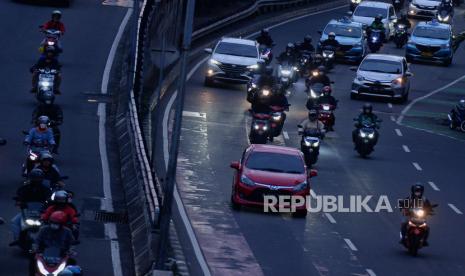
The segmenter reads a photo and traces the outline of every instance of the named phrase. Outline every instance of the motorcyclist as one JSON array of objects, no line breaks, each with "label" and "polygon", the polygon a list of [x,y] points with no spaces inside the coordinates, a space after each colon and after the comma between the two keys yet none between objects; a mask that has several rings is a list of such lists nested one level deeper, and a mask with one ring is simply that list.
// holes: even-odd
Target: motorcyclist
[{"label": "motorcyclist", "polygon": [[44,179],[49,181],[50,183],[50,188],[61,187],[65,186],[63,180],[62,182],[62,177],[58,168],[54,163],[54,159],[52,155],[50,153],[46,152],[42,152],[40,155],[40,163],[34,168],[40,169],[43,171],[44,175]]},{"label": "motorcyclist", "polygon": [[367,29],[367,33],[368,37],[370,37],[373,30],[377,30],[380,31],[380,35],[381,41],[384,41],[385,37],[385,29],[383,21],[382,23],[383,16],[381,15],[377,15],[372,23]]},{"label": "motorcyclist", "polygon": [[310,109],[308,113],[308,118],[303,121],[299,126],[299,133],[312,133],[312,135],[316,135],[323,139],[325,131],[324,128],[324,123],[318,120],[318,113],[316,109]]},{"label": "motorcyclist", "polygon": [[[16,200],[16,205],[22,209],[26,207],[28,202],[37,202],[44,203],[50,198],[51,194],[51,190],[43,185],[44,174],[42,170],[38,169],[33,169],[28,175],[28,182],[24,185],[17,189],[15,200]],[[11,230],[13,234],[13,241],[8,245],[14,246],[19,244],[19,236],[21,229],[21,213],[18,213],[11,221]]]},{"label": "motorcyclist", "polygon": [[[379,127],[378,122],[379,122],[378,118],[373,112],[373,108],[371,104],[367,103],[363,105],[362,111],[359,115],[356,120],[356,130],[355,128],[352,134],[353,141],[355,142],[358,134],[358,129],[361,127],[366,124],[370,125],[374,125],[375,129]],[[375,132],[374,142],[376,143],[376,142],[378,138],[377,132]]]},{"label": "motorcyclist", "polygon": [[57,10],[54,10],[51,15],[51,20],[44,23],[41,27],[42,30],[59,30],[63,36],[64,32],[65,34],[65,27],[63,23],[61,21],[62,14],[61,11]]},{"label": "motorcyclist", "polygon": [[273,40],[270,35],[268,29],[262,29],[259,36],[257,37],[256,41],[261,45],[265,45],[270,48],[273,46]]},{"label": "motorcyclist", "polygon": [[441,12],[445,12],[451,16],[453,16],[454,8],[452,3],[451,0],[442,0],[439,6],[438,7],[438,14],[441,14]]},{"label": "motorcyclist", "polygon": [[69,228],[65,227],[67,222],[67,215],[62,211],[55,211],[50,215],[49,220],[50,224],[41,227],[35,240],[33,246],[33,250],[37,253],[43,252],[45,248],[53,247],[60,248],[62,254],[67,254],[70,250],[74,242],[74,240],[72,232]]},{"label": "motorcyclist", "polygon": [[61,75],[59,71],[61,69],[61,65],[58,61],[54,52],[48,46],[43,56],[40,57],[36,64],[35,64],[29,69],[32,74],[32,86],[31,93],[37,92],[37,85],[39,74],[39,69],[46,69],[57,70],[58,72],[55,76],[54,84],[54,89],[56,94],[60,94],[60,89],[59,91],[61,80]]},{"label": "motorcyclist", "polygon": [[286,62],[292,65],[293,65],[297,62],[298,58],[298,56],[295,49],[295,45],[292,43],[288,43],[286,47],[285,51],[280,54],[277,59],[280,64]]},{"label": "motorcyclist", "polygon": [[42,147],[44,146],[53,148],[56,144],[53,136],[53,131],[49,127],[50,121],[47,116],[40,116],[37,121],[37,126],[30,129],[29,133],[26,137],[24,141],[24,145],[30,145]]},{"label": "motorcyclist", "polygon": [[298,45],[298,50],[302,52],[303,51],[314,52],[315,50],[315,49],[312,43],[312,36],[310,35],[306,35],[304,38],[303,42]]},{"label": "motorcyclist", "polygon": [[340,47],[340,45],[338,41],[336,39],[336,35],[334,32],[330,32],[328,35],[328,38],[322,42],[321,43],[321,49],[323,49],[326,47],[331,47],[336,49]]},{"label": "motorcyclist", "polygon": [[[273,94],[277,88],[277,81],[275,76],[273,76],[273,68],[270,66],[266,66],[264,72],[261,76],[257,82],[258,91],[264,87],[270,87],[270,94]],[[253,113],[269,113],[270,111],[271,95],[265,99],[260,98],[260,93],[255,93],[252,97],[252,109]]]},{"label": "motorcyclist", "polygon": [[395,24],[396,26],[400,25],[404,25],[405,26],[407,30],[411,28],[411,24],[409,20],[408,19],[407,15],[404,13],[403,13],[400,18],[399,18]]},{"label": "motorcyclist", "polygon": [[[411,186],[411,193],[409,197],[405,198],[405,200],[400,202],[400,208],[404,215],[407,216],[407,220],[401,224],[401,233],[402,237],[400,242],[403,243],[405,240],[410,212],[411,209],[416,208],[422,208],[425,213],[425,216],[432,215],[433,213],[433,207],[429,200],[424,197],[424,186],[420,184],[416,184]],[[423,244],[424,246],[428,246],[428,239],[430,230],[428,225],[425,230],[425,234]]]},{"label": "motorcyclist", "polygon": [[55,97],[53,93],[44,95],[44,103],[39,104],[34,110],[32,114],[32,123],[38,122],[37,121],[40,116],[47,116],[51,121],[51,127],[54,134],[54,138],[56,143],[56,145],[54,149],[54,153],[58,153],[58,148],[60,144],[60,137],[61,139],[60,131],[58,127],[60,125],[63,123],[63,112],[62,108],[58,105],[54,103]]},{"label": "motorcyclist", "polygon": [[451,111],[454,115],[458,114],[462,114],[465,113],[465,99],[461,99],[457,104]]},{"label": "motorcyclist", "polygon": [[307,86],[309,87],[316,83],[321,83],[325,86],[329,86],[331,85],[331,81],[325,72],[326,70],[326,68],[322,65],[317,68],[317,71],[312,72],[312,74],[308,80],[307,81]]},{"label": "motorcyclist", "polygon": [[61,190],[54,193],[53,201],[51,205],[47,208],[43,214],[42,213],[41,219],[48,223],[50,217],[54,212],[58,211],[62,211],[66,216],[66,226],[72,229],[73,235],[76,240],[78,240],[79,234],[79,223],[78,214],[74,206],[69,203],[68,200],[69,196],[67,192],[63,190]]},{"label": "motorcyclist", "polygon": [[288,100],[283,90],[278,88],[276,88],[272,94],[270,100],[270,105],[273,106],[277,106],[287,108],[289,105]]}]

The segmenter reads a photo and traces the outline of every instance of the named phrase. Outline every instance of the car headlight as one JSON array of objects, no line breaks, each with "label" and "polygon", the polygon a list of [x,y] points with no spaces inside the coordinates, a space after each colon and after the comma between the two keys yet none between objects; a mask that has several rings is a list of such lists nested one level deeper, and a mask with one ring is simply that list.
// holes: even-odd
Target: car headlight
[{"label": "car headlight", "polygon": [[293,191],[296,192],[304,190],[304,189],[308,188],[308,184],[307,181],[304,181],[300,183],[293,187]]},{"label": "car headlight", "polygon": [[25,223],[26,225],[31,226],[40,226],[41,224],[41,222],[39,220],[27,219],[26,218]]},{"label": "car headlight", "polygon": [[319,72],[317,71],[313,71],[312,73],[312,77],[313,76],[315,77],[319,75]]},{"label": "car headlight", "polygon": [[214,59],[210,59],[209,63],[210,61],[210,64],[214,65],[218,65],[222,64],[218,61]]},{"label": "car headlight", "polygon": [[310,93],[311,98],[318,98],[318,94],[312,89],[311,88]]},{"label": "car headlight", "polygon": [[281,74],[284,76],[289,76],[291,73],[291,71],[289,70],[281,70]]},{"label": "car headlight", "polygon": [[246,67],[251,70],[255,70],[259,68],[259,65],[258,64],[254,64]]},{"label": "car headlight", "polygon": [[402,77],[400,77],[395,79],[390,83],[394,86],[400,86],[402,85],[404,81]]},{"label": "car headlight", "polygon": [[251,187],[256,185],[255,182],[254,182],[249,178],[245,175],[242,175],[241,178],[241,182],[247,186],[250,186]]},{"label": "car headlight", "polygon": [[356,80],[360,82],[364,81],[364,77],[360,75],[357,75]]}]

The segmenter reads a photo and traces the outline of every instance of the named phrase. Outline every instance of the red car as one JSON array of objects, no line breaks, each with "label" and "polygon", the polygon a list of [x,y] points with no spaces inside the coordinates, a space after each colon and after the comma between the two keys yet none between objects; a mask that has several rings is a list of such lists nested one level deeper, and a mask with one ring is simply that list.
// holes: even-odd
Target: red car
[{"label": "red car", "polygon": [[[315,170],[308,171],[305,165],[303,155],[300,150],[281,146],[252,144],[244,152],[241,161],[232,162],[231,167],[235,169],[231,198],[232,208],[237,209],[244,205],[260,207],[264,205],[264,195],[271,195],[278,196],[282,195],[293,196],[302,196],[306,198],[310,192],[310,187],[309,178],[318,175]],[[296,208],[294,215],[303,217],[307,215],[306,205]]]}]

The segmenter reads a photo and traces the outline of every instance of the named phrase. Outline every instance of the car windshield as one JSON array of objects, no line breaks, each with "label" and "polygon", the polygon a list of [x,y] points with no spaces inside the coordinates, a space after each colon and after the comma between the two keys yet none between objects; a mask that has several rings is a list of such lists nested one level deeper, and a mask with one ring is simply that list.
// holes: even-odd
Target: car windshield
[{"label": "car windshield", "polygon": [[434,39],[448,40],[450,35],[449,31],[447,29],[437,28],[426,27],[422,26],[419,26],[414,29],[413,35],[419,37]]},{"label": "car windshield", "polygon": [[383,18],[383,19],[387,17],[387,10],[384,8],[371,7],[363,6],[358,6],[355,11],[353,15],[355,16],[366,17],[371,17],[373,18],[377,16],[377,15],[381,15]]},{"label": "car windshield", "polygon": [[240,44],[224,42],[220,42],[215,51],[216,54],[220,54],[238,56],[248,57],[253,58],[257,58],[258,56],[257,48],[255,46]]},{"label": "car windshield", "polygon": [[324,33],[326,34],[330,34],[328,33],[333,32],[338,36],[348,37],[357,38],[361,37],[362,33],[362,32],[361,28],[359,28],[351,26],[339,25],[334,24],[330,24],[325,28]]},{"label": "car windshield", "polygon": [[246,167],[250,169],[257,170],[275,172],[282,173],[301,174],[305,172],[304,164],[302,160],[299,156],[286,154],[263,152],[253,152],[247,160]]},{"label": "car windshield", "polygon": [[402,71],[402,67],[400,62],[396,61],[383,60],[375,59],[367,59],[361,64],[359,69],[363,71],[377,72],[382,73],[396,74],[400,74]]}]

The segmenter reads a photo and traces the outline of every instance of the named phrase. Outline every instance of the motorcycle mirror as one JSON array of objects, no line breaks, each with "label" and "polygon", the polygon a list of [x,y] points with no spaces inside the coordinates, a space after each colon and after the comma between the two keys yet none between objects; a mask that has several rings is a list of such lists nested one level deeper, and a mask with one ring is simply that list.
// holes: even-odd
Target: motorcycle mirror
[{"label": "motorcycle mirror", "polygon": [[239,161],[233,161],[232,163],[231,161],[230,167],[234,169],[238,170],[240,169],[240,165]]},{"label": "motorcycle mirror", "polygon": [[304,127],[300,124],[298,124],[297,126],[298,128],[302,128]]},{"label": "motorcycle mirror", "polygon": [[317,170],[313,169],[312,168],[309,172],[309,176],[310,178],[315,177],[319,174],[318,173]]},{"label": "motorcycle mirror", "polygon": [[5,139],[1,138],[0,139],[0,146],[2,146],[6,144],[7,142]]},{"label": "motorcycle mirror", "polygon": [[415,75],[414,74],[408,71],[407,70],[406,75],[407,77],[411,77]]},{"label": "motorcycle mirror", "polygon": [[205,47],[204,52],[208,54],[212,54],[212,48],[206,48]]},{"label": "motorcycle mirror", "polygon": [[348,68],[350,69],[349,70],[353,71],[357,71],[358,68],[356,66],[352,66]]}]

